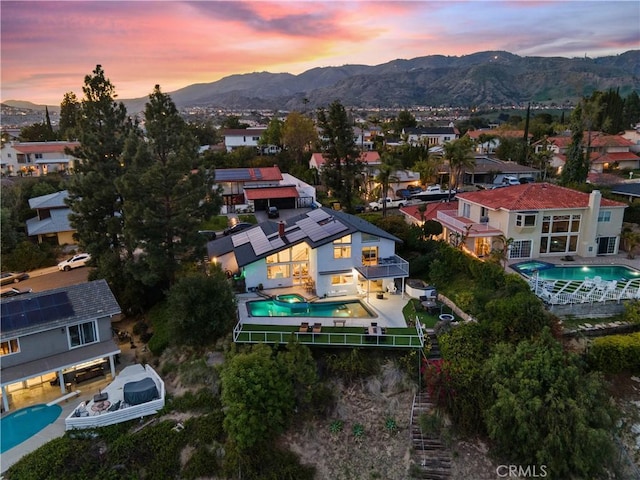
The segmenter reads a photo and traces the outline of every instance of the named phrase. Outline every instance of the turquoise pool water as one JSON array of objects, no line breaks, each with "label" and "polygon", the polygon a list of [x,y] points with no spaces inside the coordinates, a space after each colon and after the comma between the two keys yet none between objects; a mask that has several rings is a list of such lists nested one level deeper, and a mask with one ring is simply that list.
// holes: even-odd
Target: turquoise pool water
[{"label": "turquoise pool water", "polygon": [[260,300],[248,302],[247,307],[249,315],[253,317],[317,317],[340,318],[374,318],[377,316],[366,308],[364,304],[358,300],[344,301],[312,302],[300,301],[296,299],[290,302],[284,301],[281,299]]},{"label": "turquoise pool water", "polygon": [[0,454],[20,444],[34,435],[56,420],[62,412],[62,408],[58,405],[48,406],[44,404],[40,404],[21,409],[15,412],[9,414],[0,420],[1,441]]},{"label": "turquoise pool water", "polygon": [[575,280],[582,281],[586,278],[593,278],[598,276],[605,281],[628,281],[636,278],[640,278],[640,271],[627,266],[617,265],[595,265],[555,266],[546,262],[532,261],[513,265],[514,268],[524,275],[530,277],[534,275],[536,271],[540,280]]}]

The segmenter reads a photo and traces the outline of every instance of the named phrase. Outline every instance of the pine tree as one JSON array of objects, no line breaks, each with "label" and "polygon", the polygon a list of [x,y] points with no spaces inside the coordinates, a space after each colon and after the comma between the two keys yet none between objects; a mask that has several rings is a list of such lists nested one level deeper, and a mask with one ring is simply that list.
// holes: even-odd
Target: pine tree
[{"label": "pine tree", "polygon": [[134,276],[144,284],[164,290],[173,284],[181,264],[199,259],[205,252],[202,238],[197,232],[201,222],[220,209],[220,196],[213,192],[213,172],[198,167],[198,143],[181,117],[170,96],[161,92],[157,84],[145,108],[146,139],[132,136],[127,145],[127,158],[131,158],[129,170],[115,182],[123,195],[123,212],[126,220],[125,231],[128,241],[141,252],[135,260]]},{"label": "pine tree", "polygon": [[567,150],[565,164],[560,176],[560,183],[565,185],[572,184],[581,184],[586,181],[589,171],[589,156],[585,154],[584,135],[584,124],[582,110],[580,105],[572,112],[571,121],[572,140]]},{"label": "pine tree", "polygon": [[318,123],[320,127],[323,147],[323,154],[327,159],[322,171],[323,180],[326,186],[349,212],[353,212],[354,199],[360,180],[363,165],[360,159],[360,152],[355,143],[353,131],[344,106],[338,101],[334,101],[330,106],[328,112],[323,109],[318,110]]},{"label": "pine tree", "polygon": [[72,140],[77,138],[75,132],[78,119],[78,113],[80,109],[80,104],[76,96],[73,92],[69,92],[64,95],[63,100],[60,106],[59,133],[59,137],[64,140]]},{"label": "pine tree", "polygon": [[123,104],[115,102],[115,88],[105,76],[103,69],[99,64],[91,75],[85,76],[84,97],[80,105],[76,135],[81,145],[72,152],[77,161],[75,168],[75,174],[68,185],[69,197],[68,203],[72,211],[70,218],[81,247],[92,255],[92,263],[96,264],[96,278],[106,278],[116,294],[126,288],[126,283],[123,279],[125,258],[132,256],[132,252],[125,248],[123,231],[124,219],[122,212],[122,197],[116,186],[116,181],[126,170],[127,165],[122,162],[121,156],[126,138],[135,131],[135,126],[129,118]]}]

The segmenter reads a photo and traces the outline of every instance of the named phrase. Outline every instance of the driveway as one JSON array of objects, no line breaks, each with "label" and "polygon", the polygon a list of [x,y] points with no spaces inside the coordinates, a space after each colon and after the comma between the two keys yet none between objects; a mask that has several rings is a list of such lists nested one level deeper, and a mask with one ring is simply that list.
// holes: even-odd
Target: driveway
[{"label": "driveway", "polygon": [[285,221],[290,218],[298,216],[308,212],[312,208],[298,208],[296,209],[291,209],[279,210],[280,216],[278,219],[268,219],[267,212],[265,211],[256,211],[255,216],[258,223],[260,223],[269,220],[276,222],[279,220],[283,220]]}]

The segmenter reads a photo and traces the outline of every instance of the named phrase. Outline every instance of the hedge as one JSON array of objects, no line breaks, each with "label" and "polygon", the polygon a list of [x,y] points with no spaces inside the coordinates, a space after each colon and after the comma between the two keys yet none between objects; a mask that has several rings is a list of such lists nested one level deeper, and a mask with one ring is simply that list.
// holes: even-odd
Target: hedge
[{"label": "hedge", "polygon": [[593,340],[589,349],[588,358],[590,365],[596,369],[606,373],[618,373],[622,372],[635,373],[640,373],[640,332],[629,334],[601,337]]}]

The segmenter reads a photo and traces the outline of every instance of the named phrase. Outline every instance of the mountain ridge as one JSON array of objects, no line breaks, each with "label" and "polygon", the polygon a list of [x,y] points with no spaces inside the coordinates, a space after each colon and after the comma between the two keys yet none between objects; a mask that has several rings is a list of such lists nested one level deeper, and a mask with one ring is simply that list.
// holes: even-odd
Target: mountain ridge
[{"label": "mountain ridge", "polygon": [[[431,55],[407,59],[398,59],[374,66],[353,64],[334,67],[316,67],[299,74],[262,72],[230,75],[214,82],[193,84],[168,93],[179,108],[202,107],[233,109],[268,109],[291,110],[323,107],[337,99],[347,106],[393,108],[416,105],[461,107],[509,105],[530,102],[552,102],[558,104],[574,101],[596,90],[619,89],[622,97],[634,90],[640,92],[640,50],[631,50],[618,55],[594,58],[536,57],[523,57],[504,51],[484,51],[462,56]],[[132,114],[142,111],[149,97],[121,100]],[[11,100],[3,103],[9,106],[31,103]],[[36,109],[44,110],[44,106],[36,105]]]}]

